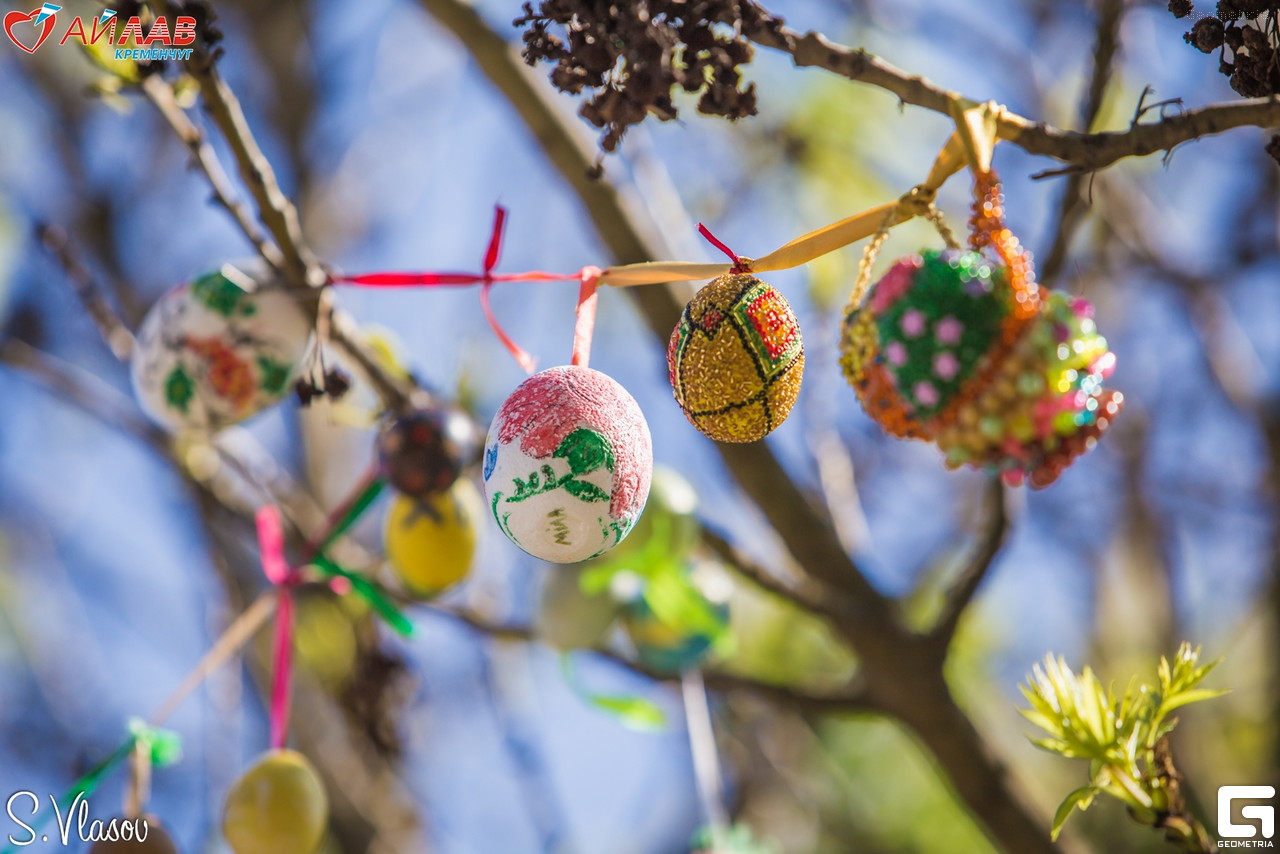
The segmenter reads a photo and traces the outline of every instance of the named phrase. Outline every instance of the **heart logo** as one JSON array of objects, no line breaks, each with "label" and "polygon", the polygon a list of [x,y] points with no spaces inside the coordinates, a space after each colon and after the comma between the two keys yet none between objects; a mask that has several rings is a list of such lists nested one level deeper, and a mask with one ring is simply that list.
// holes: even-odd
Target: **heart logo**
[{"label": "heart logo", "polygon": [[11,12],[5,15],[3,24],[5,33],[12,42],[27,53],[32,54],[43,44],[52,33],[56,20],[54,16],[50,16],[44,21],[43,28],[33,46],[27,46],[14,34],[14,27],[21,23],[34,22],[42,10],[37,8],[29,13]]}]

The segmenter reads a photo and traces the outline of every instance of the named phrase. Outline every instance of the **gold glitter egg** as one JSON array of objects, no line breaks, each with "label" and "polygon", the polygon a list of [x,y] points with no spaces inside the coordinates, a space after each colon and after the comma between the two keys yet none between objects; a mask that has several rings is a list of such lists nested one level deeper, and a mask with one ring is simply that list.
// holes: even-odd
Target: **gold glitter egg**
[{"label": "gold glitter egg", "polygon": [[721,442],[752,442],[764,437],[785,420],[799,395],[805,358],[799,324],[787,300],[771,286],[746,273],[731,273],[713,280],[690,301],[670,339],[667,361],[675,400],[691,423],[704,435]]}]

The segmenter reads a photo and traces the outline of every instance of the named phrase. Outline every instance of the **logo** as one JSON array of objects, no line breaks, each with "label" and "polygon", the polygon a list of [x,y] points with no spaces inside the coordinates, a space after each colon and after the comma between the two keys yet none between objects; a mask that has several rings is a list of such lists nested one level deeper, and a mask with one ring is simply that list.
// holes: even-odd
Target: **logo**
[{"label": "logo", "polygon": [[[1218,833],[1224,840],[1221,847],[1242,847],[1275,848],[1274,843],[1270,841],[1275,833],[1275,809],[1271,806],[1245,805],[1240,808],[1240,814],[1243,820],[1256,820],[1258,823],[1234,823],[1232,803],[1237,800],[1271,800],[1275,795],[1275,788],[1271,786],[1221,786],[1218,791]],[[1262,840],[1257,838],[1260,829]]]},{"label": "logo", "polygon": [[[28,53],[34,53],[51,34],[54,28],[56,16],[61,7],[46,3],[41,8],[25,14],[16,11],[6,14],[4,21],[4,29],[6,34],[13,43]],[[19,23],[31,22],[34,28],[42,27],[33,45],[29,46],[22,41],[15,33],[14,29]]]},{"label": "logo", "polygon": [[62,46],[71,41],[86,46],[104,44],[113,48],[115,60],[187,60],[193,52],[190,47],[196,40],[196,18],[188,16],[176,16],[171,25],[168,18],[161,16],[146,31],[138,15],[122,20],[114,10],[107,9],[87,24],[81,16],[72,17],[63,30],[59,27],[58,14],[63,7],[45,2],[41,7],[26,13],[17,11],[6,14],[3,20],[5,34],[13,44],[28,54],[33,54],[60,28],[62,35],[57,45]]}]

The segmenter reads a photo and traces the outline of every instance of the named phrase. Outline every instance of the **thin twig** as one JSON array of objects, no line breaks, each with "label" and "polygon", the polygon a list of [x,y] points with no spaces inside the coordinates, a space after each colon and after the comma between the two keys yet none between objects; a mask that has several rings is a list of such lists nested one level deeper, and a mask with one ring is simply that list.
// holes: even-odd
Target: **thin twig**
[{"label": "thin twig", "polygon": [[264,592],[242,613],[231,623],[179,685],[157,708],[147,720],[153,726],[161,726],[203,682],[206,678],[233,657],[267,621],[275,611],[277,600],[274,589]]},{"label": "thin twig", "polygon": [[142,441],[163,458],[173,460],[169,435],[143,418],[129,399],[88,371],[35,348],[17,339],[9,339],[0,344],[0,361],[102,421]]},{"label": "thin twig", "polygon": [[[1001,109],[997,117],[998,136],[1033,154],[1053,157],[1080,171],[1095,171],[1128,156],[1143,156],[1170,149],[1189,140],[1246,126],[1269,127],[1280,124],[1280,96],[1209,105],[1121,131],[1102,132],[1066,131]],[[744,34],[756,44],[788,53],[798,67],[821,67],[833,73],[890,91],[905,103],[948,115],[952,104],[964,100],[976,101],[898,68],[869,52],[834,43],[816,31],[802,34],[784,26],[776,19],[744,28]]]},{"label": "thin twig", "polygon": [[296,207],[281,189],[273,168],[256,141],[238,99],[224,81],[211,57],[205,55],[196,57],[189,65],[189,70],[200,85],[204,107],[230,147],[242,179],[256,202],[259,217],[278,245],[283,256],[283,270],[287,286],[301,289],[323,285],[325,277],[315,257],[306,245]]},{"label": "thin twig", "polygon": [[999,478],[992,478],[985,491],[985,500],[987,516],[982,533],[971,556],[946,594],[941,612],[931,632],[932,637],[945,644],[953,637],[960,620],[989,571],[1006,538],[1009,526],[1005,502],[1005,489]]},{"label": "thin twig", "polygon": [[143,79],[142,88],[147,97],[190,151],[194,162],[206,177],[212,189],[213,199],[230,214],[246,237],[255,247],[259,255],[275,270],[279,270],[283,262],[281,251],[264,232],[245,203],[238,198],[229,178],[205,134],[190,118],[177,102],[172,86],[158,75],[150,75]]},{"label": "thin twig", "polygon": [[36,228],[37,236],[67,274],[81,303],[97,327],[102,338],[112,353],[118,360],[125,361],[129,359],[135,342],[133,335],[107,300],[98,284],[64,230],[56,226],[41,223]]},{"label": "thin twig", "polygon": [[[1119,35],[1125,8],[1125,0],[1101,0],[1093,53],[1093,68],[1080,112],[1080,127],[1084,132],[1090,129],[1101,110],[1119,48]],[[1057,276],[1066,260],[1068,248],[1084,215],[1081,194],[1084,172],[1075,172],[1069,176],[1060,201],[1053,242],[1040,267],[1039,276],[1043,282],[1050,282]]]},{"label": "thin twig", "polygon": [[731,569],[761,590],[776,596],[806,611],[824,615],[836,621],[842,618],[842,612],[831,607],[829,598],[818,589],[816,583],[790,583],[752,559],[720,533],[704,523],[702,527],[702,542]]},{"label": "thin twig", "polygon": [[[779,704],[807,711],[824,713],[872,711],[876,708],[858,681],[841,692],[818,693],[797,687],[770,683],[719,670],[707,670],[703,675],[708,687],[714,690],[746,692]],[[471,611],[432,603],[420,605],[423,610],[460,622],[481,633],[501,640],[534,642],[538,640],[536,633],[528,627],[495,623]],[[592,649],[583,651],[609,660],[625,668],[654,681],[676,683],[680,682],[680,675],[656,671],[613,651],[604,649]]]}]

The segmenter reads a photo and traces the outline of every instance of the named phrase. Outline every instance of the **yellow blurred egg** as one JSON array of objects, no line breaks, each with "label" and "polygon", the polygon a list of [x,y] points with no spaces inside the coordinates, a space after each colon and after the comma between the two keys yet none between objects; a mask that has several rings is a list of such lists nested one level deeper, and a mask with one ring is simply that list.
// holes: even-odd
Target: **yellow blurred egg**
[{"label": "yellow blurred egg", "polygon": [[749,274],[727,274],[708,283],[687,306],[670,339],[668,353],[669,376],[676,401],[690,422],[704,435],[721,442],[752,442],[764,437],[786,419],[799,394],[805,361],[799,324],[787,300],[777,290]]},{"label": "yellow blurred egg", "polygon": [[232,786],[225,803],[222,826],[225,838],[236,854],[315,854],[322,844],[328,824],[328,803],[325,791],[314,769],[305,757],[294,750],[269,750]]},{"label": "yellow blurred egg", "polygon": [[470,570],[476,551],[479,522],[483,515],[483,502],[478,490],[469,480],[459,479],[445,492],[419,499],[397,494],[388,514],[385,535],[386,554],[398,577],[408,592],[424,598],[433,597],[462,580]]}]

